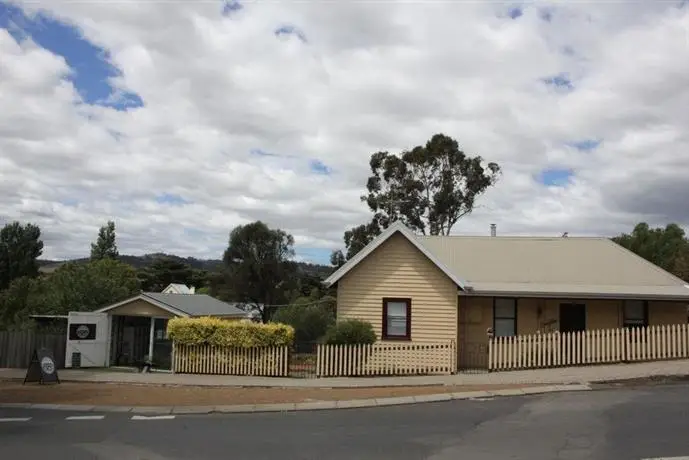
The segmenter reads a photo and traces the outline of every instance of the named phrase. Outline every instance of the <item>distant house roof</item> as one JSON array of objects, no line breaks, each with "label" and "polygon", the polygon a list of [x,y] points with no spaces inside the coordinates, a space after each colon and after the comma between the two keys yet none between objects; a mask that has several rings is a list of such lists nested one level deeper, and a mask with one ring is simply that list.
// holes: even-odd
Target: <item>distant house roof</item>
[{"label": "distant house roof", "polygon": [[395,223],[326,280],[326,284],[334,284],[392,235],[399,233],[405,237],[454,281],[462,292],[471,295],[557,296],[622,298],[629,297],[689,299],[689,287],[686,282],[665,271],[607,238],[601,237],[566,237],[454,236],[417,236],[402,224]]},{"label": "distant house roof", "polygon": [[195,290],[192,286],[191,288],[183,284],[177,283],[171,283],[162,291],[163,293],[186,294],[195,294]]},{"label": "distant house roof", "polygon": [[247,312],[235,306],[221,301],[205,294],[196,294],[192,295],[163,293],[145,292],[137,296],[97,310],[97,312],[106,312],[136,300],[143,300],[172,313],[176,315],[185,317],[204,316],[239,317],[244,318],[248,317]]},{"label": "distant house roof", "polygon": [[59,263],[54,263],[46,265],[39,267],[39,273],[48,274],[50,274],[54,272],[60,267],[65,264],[62,262],[57,262]]}]

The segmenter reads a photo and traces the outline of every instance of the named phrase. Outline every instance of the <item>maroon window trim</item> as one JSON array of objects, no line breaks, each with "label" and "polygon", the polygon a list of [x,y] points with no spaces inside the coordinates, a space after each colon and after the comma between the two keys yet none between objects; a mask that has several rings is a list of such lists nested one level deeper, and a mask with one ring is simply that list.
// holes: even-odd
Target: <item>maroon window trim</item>
[{"label": "maroon window trim", "polygon": [[[383,310],[382,319],[382,340],[396,340],[407,341],[411,340],[411,298],[383,298],[382,301]],[[388,302],[402,303],[406,303],[406,336],[395,335],[389,336],[387,328],[388,322]]]}]

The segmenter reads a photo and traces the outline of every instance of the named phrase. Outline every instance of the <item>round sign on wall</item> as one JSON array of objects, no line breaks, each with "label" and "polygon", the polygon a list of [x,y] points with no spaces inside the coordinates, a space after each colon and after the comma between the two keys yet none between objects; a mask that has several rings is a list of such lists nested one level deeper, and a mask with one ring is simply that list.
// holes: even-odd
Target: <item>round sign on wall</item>
[{"label": "round sign on wall", "polygon": [[53,360],[49,357],[43,357],[40,363],[42,371],[46,374],[53,374],[55,370],[55,365]]},{"label": "round sign on wall", "polygon": [[82,339],[86,339],[89,335],[90,331],[89,326],[81,324],[83,325],[78,326],[75,332],[78,338]]}]

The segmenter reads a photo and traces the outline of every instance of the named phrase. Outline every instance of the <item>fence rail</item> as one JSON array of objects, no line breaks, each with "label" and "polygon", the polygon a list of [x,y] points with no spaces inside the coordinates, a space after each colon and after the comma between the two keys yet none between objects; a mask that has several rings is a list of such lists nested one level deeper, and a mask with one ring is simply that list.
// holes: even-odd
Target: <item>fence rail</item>
[{"label": "fence rail", "polygon": [[58,368],[64,368],[66,340],[66,334],[49,334],[38,331],[30,330],[22,331],[0,331],[0,368],[25,368],[29,366],[33,349],[46,348],[52,351],[54,356],[55,362]]},{"label": "fence rail", "polygon": [[317,350],[316,363],[316,373],[318,377],[356,376],[409,375],[449,374],[456,372],[456,360],[457,356],[455,342],[449,341],[440,343],[377,343],[370,345],[319,345]]},{"label": "fence rail", "polygon": [[689,358],[689,324],[595,330],[567,333],[552,333],[492,338],[489,343],[489,370],[510,370],[580,365]]},{"label": "fence rail", "polygon": [[236,375],[245,376],[269,376],[282,377],[288,375],[288,361],[289,347],[226,348],[203,345],[190,346],[186,345],[174,344],[173,349],[172,370],[177,373],[208,374]]}]

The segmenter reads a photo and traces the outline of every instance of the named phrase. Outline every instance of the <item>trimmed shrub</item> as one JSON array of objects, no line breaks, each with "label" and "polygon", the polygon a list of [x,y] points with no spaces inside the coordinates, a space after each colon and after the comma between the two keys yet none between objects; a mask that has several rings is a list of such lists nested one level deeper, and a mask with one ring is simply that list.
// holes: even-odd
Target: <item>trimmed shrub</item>
[{"label": "trimmed shrub", "polygon": [[203,317],[199,318],[173,318],[168,323],[167,331],[170,339],[179,344],[186,345],[208,345],[220,347],[239,347],[243,348],[281,346],[290,346],[294,339],[294,328],[288,325],[275,323],[267,324],[262,324],[246,321],[230,321],[212,317]]},{"label": "trimmed shrub", "polygon": [[372,344],[376,342],[376,335],[372,325],[365,321],[353,319],[348,319],[336,323],[331,326],[325,334],[324,341],[327,344]]},{"label": "trimmed shrub", "polygon": [[293,327],[295,331],[295,341],[299,343],[308,342],[314,342],[321,338],[326,332],[329,326],[333,324],[335,319],[331,311],[324,306],[320,305],[312,305],[295,304],[278,309],[272,317],[272,321],[289,325]]}]

